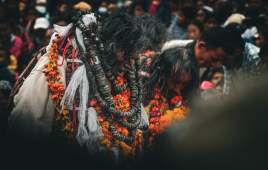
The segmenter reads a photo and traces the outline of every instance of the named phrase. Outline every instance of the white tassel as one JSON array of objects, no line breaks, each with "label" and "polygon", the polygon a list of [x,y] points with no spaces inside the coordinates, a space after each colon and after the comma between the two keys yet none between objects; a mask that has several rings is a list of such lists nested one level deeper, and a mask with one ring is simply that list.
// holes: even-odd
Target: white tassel
[{"label": "white tassel", "polygon": [[89,138],[86,144],[88,150],[93,157],[98,151],[99,146],[94,144],[96,143],[95,142],[99,140],[97,139],[103,139],[104,135],[102,131],[102,127],[100,125],[98,121],[98,116],[96,111],[95,108],[91,107],[88,110],[88,124],[87,122],[89,133]]},{"label": "white tassel", "polygon": [[67,105],[69,109],[72,109],[73,103],[73,99],[75,95],[76,90],[81,83],[83,77],[82,74],[85,69],[85,66],[83,65],[79,67],[74,73],[72,77],[66,90],[65,91],[64,97],[63,97],[60,105],[61,105],[63,111],[63,108],[65,104]]},{"label": "white tassel", "polygon": [[80,145],[85,144],[89,137],[89,135],[85,127],[86,121],[86,114],[88,98],[89,89],[88,80],[87,78],[85,66],[83,66],[85,65],[81,66],[83,71],[80,75],[82,77],[82,81],[81,82],[79,92],[80,90],[80,109],[78,112],[78,118],[79,122],[77,136],[76,134],[76,139],[77,139]]},{"label": "white tassel", "polygon": [[141,105],[141,121],[139,125],[139,127],[149,126],[149,120],[147,115],[142,104]]}]

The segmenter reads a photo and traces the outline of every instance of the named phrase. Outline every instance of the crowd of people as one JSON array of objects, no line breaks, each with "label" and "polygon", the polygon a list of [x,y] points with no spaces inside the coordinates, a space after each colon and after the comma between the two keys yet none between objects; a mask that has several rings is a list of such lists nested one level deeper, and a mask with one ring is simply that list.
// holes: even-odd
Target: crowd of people
[{"label": "crowd of people", "polygon": [[[185,120],[191,108],[195,106],[197,100],[206,103],[228,100],[264,79],[268,68],[268,3],[264,0],[249,0],[245,1],[227,0],[92,0],[85,1],[68,0],[3,0],[0,7],[0,77],[1,105],[3,112],[1,116],[1,134],[5,135],[10,139],[21,139],[36,144],[47,144],[47,141],[54,146],[68,146],[71,140],[74,145],[85,146],[91,155],[111,154],[115,162],[120,162],[130,155],[143,155],[144,148],[152,147],[157,136],[162,133],[168,125]],[[61,143],[64,137],[68,137],[67,142]]]}]

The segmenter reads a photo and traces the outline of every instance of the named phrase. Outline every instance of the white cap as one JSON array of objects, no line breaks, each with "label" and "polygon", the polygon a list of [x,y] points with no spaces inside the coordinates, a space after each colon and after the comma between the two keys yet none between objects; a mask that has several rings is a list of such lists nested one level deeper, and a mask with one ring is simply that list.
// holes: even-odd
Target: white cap
[{"label": "white cap", "polygon": [[47,2],[47,0],[36,0],[36,4],[46,4]]},{"label": "white cap", "polygon": [[130,0],[126,0],[124,4],[125,7],[131,5],[132,1]]},{"label": "white cap", "polygon": [[34,30],[39,29],[48,29],[50,24],[48,20],[49,19],[47,19],[43,17],[39,17],[41,18],[37,18],[35,22],[34,29]]}]

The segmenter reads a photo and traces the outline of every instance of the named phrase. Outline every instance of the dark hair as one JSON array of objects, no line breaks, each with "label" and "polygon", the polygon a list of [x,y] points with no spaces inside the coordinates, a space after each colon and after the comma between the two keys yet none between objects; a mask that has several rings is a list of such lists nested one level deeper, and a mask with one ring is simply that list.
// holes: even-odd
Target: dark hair
[{"label": "dark hair", "polygon": [[132,4],[131,2],[130,9],[130,15],[134,16],[134,10],[136,6],[141,6],[144,10],[145,13],[146,11],[146,4],[143,2],[133,2]]},{"label": "dark hair", "polygon": [[236,46],[240,46],[238,47],[242,50],[244,50],[245,46],[245,42],[242,37],[240,32],[236,29],[234,28],[229,27],[225,29],[229,32],[232,42],[233,45],[234,43],[236,49]]},{"label": "dark hair", "polygon": [[149,78],[143,77],[148,80],[146,82],[144,85],[145,99],[147,100],[151,100],[153,93],[155,85],[158,84],[161,92],[162,92],[165,97],[167,93],[168,92],[167,87],[166,79],[170,76],[171,72],[174,72],[174,76],[173,79],[176,80],[180,77],[181,71],[184,70],[189,74],[191,74],[192,78],[188,85],[181,91],[182,96],[191,98],[198,88],[199,71],[197,62],[192,51],[186,48],[179,48],[175,47],[164,51],[164,52],[154,58],[149,68],[149,73],[151,74]]},{"label": "dark hair", "polygon": [[197,20],[195,20],[191,21],[188,25],[193,25],[197,26],[201,33],[205,30],[204,29],[203,23]]},{"label": "dark hair", "polygon": [[198,41],[204,41],[206,44],[207,50],[216,50],[216,49],[221,47],[226,53],[232,55],[235,51],[235,45],[231,37],[230,38],[230,34],[225,28],[219,27],[211,27],[213,28],[209,28],[204,31]]},{"label": "dark hair", "polygon": [[216,88],[218,86],[223,87],[224,83],[224,79],[219,80],[216,84],[215,87]]},{"label": "dark hair", "polygon": [[19,9],[19,0],[15,0],[16,2],[16,7],[17,5],[16,11],[9,11],[7,7],[7,4],[10,3],[11,0],[7,0],[4,2],[4,6],[5,8],[7,13],[7,17],[9,18],[13,18],[18,21],[19,21],[20,16]]},{"label": "dark hair", "polygon": [[245,17],[258,17],[258,16],[260,13],[259,9],[256,7],[250,6],[246,8],[245,9]]},{"label": "dark hair", "polygon": [[144,46],[144,41],[143,32],[141,27],[132,16],[120,10],[116,10],[110,15],[104,19],[101,32],[100,33],[101,38],[103,43],[106,48],[106,55],[105,57],[108,64],[110,65],[114,64],[115,60],[114,54],[121,48],[124,52],[125,56],[128,57],[134,52],[139,53],[143,50]]},{"label": "dark hair", "polygon": [[31,37],[34,33],[34,27],[36,20],[36,18],[32,19],[34,20],[31,20],[29,28],[29,34]]},{"label": "dark hair", "polygon": [[7,26],[11,26],[10,23],[11,22],[9,22],[5,19],[0,19],[0,24],[3,24]]},{"label": "dark hair", "polygon": [[211,67],[209,72],[207,76],[207,80],[210,81],[212,80],[213,75],[217,72],[224,73],[223,67],[221,66],[216,66],[218,67],[213,68],[215,67]]},{"label": "dark hair", "polygon": [[261,32],[262,36],[263,36],[267,43],[268,45],[268,29],[266,28],[267,29],[263,29]]},{"label": "dark hair", "polygon": [[9,65],[11,61],[10,58],[10,53],[8,49],[6,47],[0,46],[0,51],[5,51],[6,57],[6,61]]},{"label": "dark hair", "polygon": [[202,7],[196,11],[199,12],[197,11],[202,10],[206,15],[207,17],[208,13],[212,13],[206,9],[207,8]]},{"label": "dark hair", "polygon": [[215,19],[218,23],[219,26],[220,24],[220,22],[219,15],[214,12],[209,12],[206,16],[204,22],[205,23],[206,23],[208,19],[212,18],[216,18]]},{"label": "dark hair", "polygon": [[192,8],[188,7],[183,7],[179,10],[183,13],[184,16],[185,14],[185,19],[187,19],[192,20],[194,16],[194,13]]},{"label": "dark hair", "polygon": [[61,5],[65,5],[69,6],[69,3],[66,1],[61,1],[56,5],[59,7],[63,6]]},{"label": "dark hair", "polygon": [[65,21],[67,24],[67,26],[70,22],[67,18],[63,17],[59,16],[61,17],[56,17],[53,24],[55,24],[60,21]]},{"label": "dark hair", "polygon": [[24,70],[23,66],[22,68],[23,65],[27,66],[31,60],[32,59],[30,54],[24,53],[25,54],[21,54],[18,59],[18,64],[17,71],[20,73],[22,73]]},{"label": "dark hair", "polygon": [[207,6],[208,0],[194,0],[195,4],[196,3],[199,1],[203,1]]},{"label": "dark hair", "polygon": [[228,18],[228,17],[232,15],[234,8],[235,8],[233,4],[224,4],[219,10],[219,14],[220,24],[224,23]]},{"label": "dark hair", "polygon": [[167,38],[167,34],[165,26],[157,20],[156,19],[154,16],[147,14],[146,14],[139,16],[137,19],[137,23],[140,24],[144,32],[144,35],[146,39],[145,50],[159,51],[158,47],[157,47],[159,43],[163,40],[165,41]]}]

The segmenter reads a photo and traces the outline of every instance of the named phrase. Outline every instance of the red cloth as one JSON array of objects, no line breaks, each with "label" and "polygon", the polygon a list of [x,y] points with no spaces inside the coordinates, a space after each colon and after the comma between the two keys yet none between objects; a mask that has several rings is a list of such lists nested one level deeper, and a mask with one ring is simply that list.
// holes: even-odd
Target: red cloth
[{"label": "red cloth", "polygon": [[25,48],[23,43],[21,39],[19,37],[15,36],[15,38],[11,44],[9,50],[11,54],[15,55],[16,58],[18,58],[22,53],[26,53],[26,48]]},{"label": "red cloth", "polygon": [[158,4],[154,4],[152,0],[148,13],[154,16],[155,16],[155,12],[157,8],[160,4],[162,1],[159,1]]},{"label": "red cloth", "polygon": [[205,89],[210,88],[214,88],[214,87],[212,83],[208,81],[203,81],[200,86],[200,89],[204,90]]},{"label": "red cloth", "polygon": [[72,28],[67,34],[66,36],[62,37],[56,42],[58,46],[59,51],[60,55],[61,53],[62,55],[65,48],[65,46],[66,46],[68,42],[67,39],[72,36],[70,35],[72,34],[74,29]]}]

